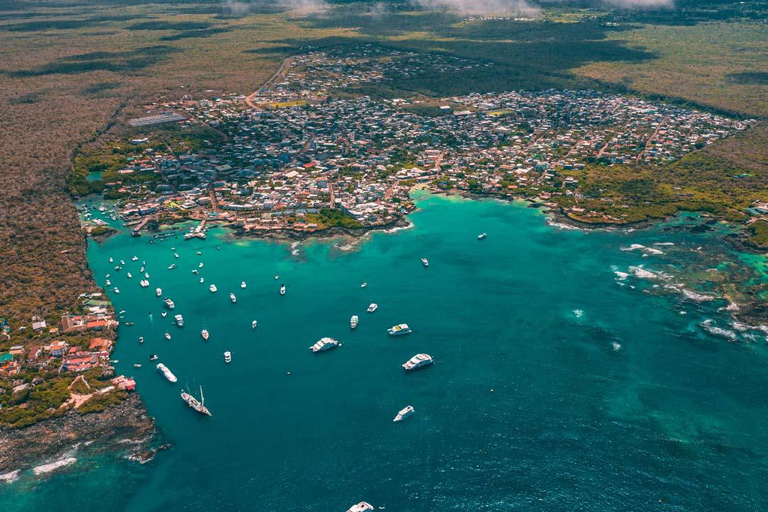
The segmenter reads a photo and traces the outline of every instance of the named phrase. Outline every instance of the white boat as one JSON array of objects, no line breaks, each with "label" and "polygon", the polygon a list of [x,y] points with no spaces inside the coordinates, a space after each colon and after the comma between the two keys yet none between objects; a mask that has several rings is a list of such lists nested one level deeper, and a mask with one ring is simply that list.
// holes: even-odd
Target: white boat
[{"label": "white boat", "polygon": [[150,275],[149,276],[148,272],[144,272],[144,277],[147,279],[149,279]]},{"label": "white boat", "polygon": [[365,288],[369,285],[367,284],[369,283],[365,282],[361,284],[361,288]]},{"label": "white boat", "polygon": [[412,332],[408,325],[403,323],[404,324],[399,324],[392,327],[388,329],[388,333],[392,336],[404,335]]},{"label": "white boat", "polygon": [[199,282],[202,284],[204,283],[204,279],[205,278],[201,277]]},{"label": "white boat", "polygon": [[202,262],[200,262],[199,265],[198,269],[199,268],[203,268],[203,266],[204,266]]},{"label": "white boat", "polygon": [[113,290],[115,294],[119,294],[120,292],[118,287],[115,287]]},{"label": "white boat", "polygon": [[211,284],[209,287],[209,290],[213,293],[217,292],[217,288],[215,284]]},{"label": "white boat", "polygon": [[110,257],[109,260],[110,263],[113,263],[114,261],[112,257]]},{"label": "white boat", "polygon": [[175,314],[175,321],[178,327],[182,327],[184,326],[184,322],[183,317],[181,314],[177,314],[176,316]]},{"label": "white boat", "polygon": [[242,281],[240,285],[241,290],[242,289],[245,289],[247,285],[246,285],[245,281]]},{"label": "white boat", "polygon": [[434,363],[433,359],[430,355],[423,353],[414,356],[401,366],[407,371],[410,371],[430,365]]},{"label": "white boat", "polygon": [[125,261],[121,259],[120,261],[120,265],[125,265]]},{"label": "white boat", "polygon": [[255,320],[253,320],[251,324],[252,329],[255,329],[257,326],[257,321]]},{"label": "white boat", "polygon": [[170,334],[166,332],[164,335],[167,340],[171,340],[171,336]]},{"label": "white boat", "polygon": [[138,363],[136,363],[132,366],[134,366],[134,368],[141,368],[142,365]]},{"label": "white boat", "polygon": [[320,340],[310,347],[309,347],[312,352],[315,353],[326,351],[341,346],[340,342],[332,338],[328,337],[324,337],[320,339]]},{"label": "white boat", "polygon": [[174,256],[175,258],[179,258],[179,255],[176,253],[174,253]]},{"label": "white boat", "polygon": [[177,264],[171,264],[168,268],[168,270],[171,270],[177,268],[176,265]]},{"label": "white boat", "polygon": [[161,314],[161,315],[164,319],[167,315],[167,312],[165,311],[164,310]]},{"label": "white boat", "polygon": [[362,512],[373,511],[374,507],[370,504],[366,502],[363,501],[350,507],[347,512]]},{"label": "white boat", "polygon": [[378,309],[378,305],[375,303],[371,303],[368,308],[367,311],[368,313],[372,313],[376,311]]},{"label": "white boat", "polygon": [[107,286],[111,286],[111,281],[108,279],[107,278],[105,285]]},{"label": "white boat", "polygon": [[202,255],[202,252],[201,251],[197,251],[196,254],[198,255]]},{"label": "white boat", "polygon": [[484,240],[487,236],[488,235],[484,232],[477,236],[478,240]]},{"label": "white boat", "polygon": [[118,271],[122,270],[122,267],[120,266],[115,266],[115,270]]},{"label": "white boat", "polygon": [[139,337],[138,341],[141,345],[144,341],[144,337],[142,335],[141,337]]},{"label": "white boat", "polygon": [[127,278],[132,278],[132,274],[129,272],[126,274]]},{"label": "white boat", "polygon": [[134,256],[130,259],[133,261],[138,261],[138,257],[136,256]]},{"label": "white boat", "polygon": [[428,267],[429,265],[429,260],[428,262],[427,258],[421,258],[421,261],[424,267]]},{"label": "white boat", "polygon": [[158,297],[162,296],[162,289],[159,287],[155,290],[157,298]]},{"label": "white boat", "polygon": [[230,293],[230,299],[232,303],[236,303],[237,301],[237,299],[234,293]]},{"label": "white boat", "polygon": [[279,275],[276,274],[274,277],[275,280],[278,280],[279,279]]},{"label": "white boat", "polygon": [[177,382],[177,378],[176,377],[163,363],[159,363],[156,367],[166,378],[168,380],[173,383]]},{"label": "white boat", "polygon": [[212,416],[209,410],[204,404],[204,397],[202,387],[200,387],[201,399],[200,401],[190,394],[182,390],[181,397],[189,407],[202,414],[209,416]]},{"label": "white boat", "polygon": [[141,287],[145,288],[148,287],[149,287],[149,281],[145,280],[141,280],[140,283]]},{"label": "white boat", "polygon": [[286,288],[284,284],[282,286],[281,284],[280,293],[281,295],[285,295],[286,291]]},{"label": "white boat", "polygon": [[150,362],[151,361],[154,361],[158,359],[158,356],[155,354],[154,354],[149,357]]},{"label": "white boat", "polygon": [[201,332],[202,339],[203,338],[206,342],[209,338],[209,332],[205,329],[204,328]]},{"label": "white boat", "polygon": [[166,308],[171,310],[175,308],[175,304],[174,303],[170,298],[166,298],[164,301],[165,306]]},{"label": "white boat", "polygon": [[415,412],[414,408],[412,406],[408,405],[408,406],[399,411],[399,412],[393,420],[393,422],[398,422],[404,420]]},{"label": "white boat", "polygon": [[193,269],[192,272],[192,273],[196,275],[198,274],[198,270],[197,269]]},{"label": "white boat", "polygon": [[142,266],[140,269],[140,272],[143,272],[141,273],[145,272],[145,267]]},{"label": "white boat", "polygon": [[353,330],[354,329],[358,326],[359,320],[359,319],[357,315],[353,315],[350,320],[350,326]]},{"label": "white boat", "polygon": [[232,352],[227,351],[225,352],[224,353],[224,359],[225,363],[231,363],[232,358],[231,353]]}]

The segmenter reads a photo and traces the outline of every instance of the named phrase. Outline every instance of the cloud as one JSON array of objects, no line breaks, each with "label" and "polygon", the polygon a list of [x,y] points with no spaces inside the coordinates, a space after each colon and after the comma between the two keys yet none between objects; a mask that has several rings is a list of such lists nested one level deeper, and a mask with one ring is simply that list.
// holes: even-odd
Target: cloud
[{"label": "cloud", "polygon": [[262,12],[265,10],[273,10],[288,11],[292,13],[309,15],[328,11],[329,5],[325,0],[257,0],[253,1],[247,0],[225,0],[222,5],[225,14],[233,16],[244,16],[252,12]]},{"label": "cloud", "polygon": [[[556,4],[585,3],[578,0],[410,0],[422,9],[447,11],[462,15],[534,16],[540,12],[540,6],[546,4]],[[672,7],[674,0],[596,0],[594,2],[608,7],[633,9],[638,8],[665,8]]]}]

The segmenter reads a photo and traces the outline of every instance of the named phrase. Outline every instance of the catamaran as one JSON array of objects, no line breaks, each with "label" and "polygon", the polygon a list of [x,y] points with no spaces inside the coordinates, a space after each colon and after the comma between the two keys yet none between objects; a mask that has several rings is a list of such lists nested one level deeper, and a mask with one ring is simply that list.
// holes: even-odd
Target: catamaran
[{"label": "catamaran", "polygon": [[414,408],[409,405],[398,412],[397,416],[393,419],[393,422],[399,422],[405,419],[411,415],[415,412]]},{"label": "catamaran", "polygon": [[163,363],[159,363],[156,367],[157,367],[158,371],[162,373],[168,381],[172,382],[173,383],[177,382],[177,378]]},{"label": "catamaran", "polygon": [[403,335],[408,334],[412,332],[407,324],[398,324],[388,329],[389,335],[394,336]]},{"label": "catamaran", "polygon": [[201,396],[201,400],[199,401],[192,395],[182,390],[181,394],[181,398],[186,402],[189,407],[202,414],[209,416],[212,416],[209,410],[204,404],[204,397],[202,387],[200,387]]}]

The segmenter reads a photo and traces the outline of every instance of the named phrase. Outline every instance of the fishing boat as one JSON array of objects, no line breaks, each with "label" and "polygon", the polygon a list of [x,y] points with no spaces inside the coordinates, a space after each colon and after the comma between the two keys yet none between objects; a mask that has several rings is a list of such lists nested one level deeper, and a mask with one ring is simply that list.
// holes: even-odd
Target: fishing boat
[{"label": "fishing boat", "polygon": [[204,405],[204,397],[202,387],[200,387],[201,398],[199,402],[195,397],[188,393],[182,390],[181,394],[181,398],[185,401],[188,406],[194,410],[204,415],[211,416],[209,409]]},{"label": "fishing boat", "polygon": [[224,359],[225,363],[231,363],[232,358],[231,353],[230,351],[226,351],[225,353],[224,351]]},{"label": "fishing boat", "polygon": [[201,334],[202,338],[206,341],[208,341],[209,337],[209,332],[205,329],[204,328],[201,332]]},{"label": "fishing boat", "polygon": [[341,343],[339,341],[329,337],[323,337],[309,348],[313,353],[317,353],[330,350],[341,346]]},{"label": "fishing boat", "polygon": [[427,258],[421,258],[421,261],[424,267],[428,267],[429,265],[429,260],[428,262]]},{"label": "fishing boat", "polygon": [[430,355],[423,353],[414,356],[401,366],[407,371],[411,371],[433,364],[434,362],[433,358]]},{"label": "fishing boat", "polygon": [[395,418],[394,417],[393,422],[399,422],[407,418],[415,412],[414,408],[412,406],[408,405],[408,406],[399,411]]},{"label": "fishing boat", "polygon": [[375,303],[371,303],[368,308],[367,311],[368,313],[372,313],[376,311],[378,309],[378,305]]},{"label": "fishing boat", "polygon": [[284,284],[282,286],[281,284],[280,293],[281,295],[285,295],[286,291],[286,288]]},{"label": "fishing boat", "polygon": [[480,240],[484,240],[487,236],[487,235],[485,232],[478,235],[477,239]]},{"label": "fishing boat", "polygon": [[257,326],[257,321],[255,320],[253,320],[251,324],[252,329],[255,329]]},{"label": "fishing boat", "polygon": [[217,288],[215,284],[211,284],[209,287],[210,292],[214,293],[217,292]]},{"label": "fishing boat", "polygon": [[354,329],[358,326],[359,319],[357,315],[353,315],[350,320],[350,326],[353,330]]},{"label": "fishing boat", "polygon": [[158,371],[162,373],[166,378],[169,381],[173,383],[177,382],[177,378],[163,363],[159,363],[156,367],[157,367]]},{"label": "fishing boat", "polygon": [[407,324],[398,324],[388,329],[388,333],[392,336],[396,336],[408,334],[412,332]]},{"label": "fishing boat", "polygon": [[246,285],[245,281],[242,281],[240,285],[241,290],[242,289],[245,289],[247,285]]},{"label": "fishing boat", "polygon": [[164,335],[167,340],[171,340],[171,336],[170,334],[166,332]]},{"label": "fishing boat", "polygon": [[374,507],[370,504],[364,501],[357,504],[356,504],[349,508],[347,512],[362,512],[373,511]]},{"label": "fishing boat", "polygon": [[232,303],[236,303],[237,301],[237,299],[234,293],[230,293],[230,299]]},{"label": "fishing boat", "polygon": [[157,298],[162,296],[162,289],[159,287],[155,290]]}]

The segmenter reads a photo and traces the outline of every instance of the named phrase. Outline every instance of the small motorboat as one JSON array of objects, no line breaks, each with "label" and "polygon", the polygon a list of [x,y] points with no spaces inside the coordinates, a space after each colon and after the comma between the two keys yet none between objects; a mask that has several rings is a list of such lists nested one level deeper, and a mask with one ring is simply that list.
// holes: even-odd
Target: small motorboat
[{"label": "small motorboat", "polygon": [[361,284],[361,288],[365,288],[369,285],[367,284],[369,283],[365,282]]},{"label": "small motorboat", "polygon": [[161,314],[161,315],[164,319],[167,315],[167,312],[165,311],[164,310]]},{"label": "small motorboat", "polygon": [[215,284],[211,284],[209,287],[210,292],[214,293],[217,292],[217,288]]},{"label": "small motorboat", "polygon": [[141,368],[142,365],[138,363],[136,363],[132,366],[134,366],[134,368]]},{"label": "small motorboat", "polygon": [[141,345],[144,341],[144,337],[142,335],[141,337],[139,337],[138,341]]},{"label": "small motorboat", "polygon": [[253,320],[251,324],[252,329],[255,329],[257,326],[257,321],[255,320]]},{"label": "small motorboat", "polygon": [[126,274],[127,278],[132,278],[132,274],[129,272]]},{"label": "small motorboat", "polygon": [[275,274],[274,279],[277,280],[279,279],[279,275],[276,275]]},{"label": "small motorboat", "polygon": [[364,512],[373,511],[374,507],[370,504],[366,502],[363,501],[350,507],[347,512]]},{"label": "small motorboat", "polygon": [[487,234],[486,233],[482,233],[476,238],[479,240],[484,240],[487,236]]},{"label": "small motorboat", "polygon": [[203,268],[203,266],[204,266],[202,262],[200,262],[198,268]]},{"label": "small motorboat", "polygon": [[154,361],[158,359],[158,356],[155,354],[154,354],[149,357],[150,362],[151,361]]},{"label": "small motorboat", "polygon": [[165,335],[164,335],[167,340],[171,340],[171,336],[170,334],[166,332]]},{"label": "small motorboat", "polygon": [[208,341],[209,337],[209,332],[205,329],[204,328],[201,332],[201,334],[202,338],[206,341]]},{"label": "small motorboat", "polygon": [[237,302],[237,299],[234,293],[230,293],[230,299],[233,304]]},{"label": "small motorboat", "polygon": [[285,295],[286,291],[286,288],[284,284],[282,286],[281,284],[280,293],[281,295]]},{"label": "small motorboat", "polygon": [[427,258],[421,258],[421,261],[424,267],[428,267],[429,265],[429,260],[428,262]]},{"label": "small motorboat", "polygon": [[115,294],[119,294],[120,293],[119,288],[115,287],[113,290]]},{"label": "small motorboat", "polygon": [[201,277],[199,282],[202,284],[203,282],[204,284],[204,279],[205,278]]},{"label": "small motorboat", "polygon": [[198,274],[198,270],[197,269],[193,269],[192,272],[192,273],[196,275]]},{"label": "small motorboat", "polygon": [[368,308],[367,311],[368,313],[372,313],[376,311],[378,309],[378,305],[375,303],[371,303]]},{"label": "small motorboat", "polygon": [[241,290],[242,289],[245,289],[247,285],[246,285],[245,281],[242,281],[240,285]]}]

